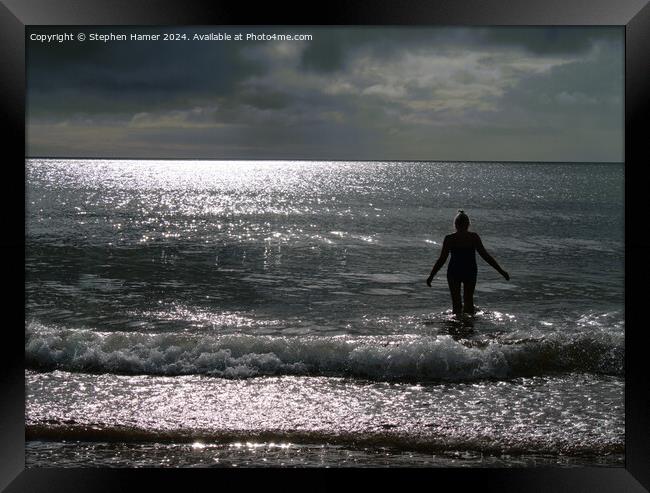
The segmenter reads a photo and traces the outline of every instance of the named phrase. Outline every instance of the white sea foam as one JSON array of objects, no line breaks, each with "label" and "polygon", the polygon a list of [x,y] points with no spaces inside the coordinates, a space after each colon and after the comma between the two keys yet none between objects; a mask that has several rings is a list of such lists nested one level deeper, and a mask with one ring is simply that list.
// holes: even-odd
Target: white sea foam
[{"label": "white sea foam", "polygon": [[583,372],[623,375],[624,334],[601,331],[580,332],[568,334],[558,332],[521,340],[496,340],[482,347],[473,347],[448,335],[318,336],[278,336],[179,334],[154,334],[119,332],[112,333],[52,327],[33,322],[26,329],[25,355],[28,367],[36,369],[125,374],[173,375],[202,374],[228,378],[242,378],[264,375],[313,375],[342,376],[394,381],[469,381],[483,379],[500,379],[557,372]]}]

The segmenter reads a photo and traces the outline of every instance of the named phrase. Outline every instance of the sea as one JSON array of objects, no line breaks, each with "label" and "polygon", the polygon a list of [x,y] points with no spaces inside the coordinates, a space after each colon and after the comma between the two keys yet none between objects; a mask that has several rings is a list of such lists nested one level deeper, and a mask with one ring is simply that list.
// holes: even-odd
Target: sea
[{"label": "sea", "polygon": [[[32,158],[26,160],[25,379],[26,467],[573,467],[588,466],[623,467],[625,455],[624,368],[624,164],[618,163],[117,160]],[[508,282],[479,257],[474,317],[453,318],[444,266],[428,288],[426,281],[458,209],[464,209],[488,251],[511,276]]]}]

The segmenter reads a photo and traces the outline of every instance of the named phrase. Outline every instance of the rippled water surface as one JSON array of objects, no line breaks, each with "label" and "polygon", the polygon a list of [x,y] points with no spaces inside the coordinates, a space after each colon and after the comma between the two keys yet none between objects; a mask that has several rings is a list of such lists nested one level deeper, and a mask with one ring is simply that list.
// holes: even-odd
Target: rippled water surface
[{"label": "rippled water surface", "polygon": [[[603,164],[432,163],[416,162],[287,162],[28,160],[27,169],[26,329],[28,465],[196,466],[207,465],[387,466],[588,464],[622,465],[624,443],[623,166]],[[458,207],[466,210],[486,247],[512,276],[508,283],[479,258],[476,317],[459,323],[451,318],[444,270],[429,289],[424,283]]]}]

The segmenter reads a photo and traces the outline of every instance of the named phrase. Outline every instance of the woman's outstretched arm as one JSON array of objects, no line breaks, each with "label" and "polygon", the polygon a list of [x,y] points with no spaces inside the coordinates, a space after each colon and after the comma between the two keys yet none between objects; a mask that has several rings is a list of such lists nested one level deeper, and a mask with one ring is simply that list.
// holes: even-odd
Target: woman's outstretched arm
[{"label": "woman's outstretched arm", "polygon": [[449,242],[447,236],[446,236],[443,242],[442,250],[438,259],[434,265],[430,274],[426,281],[428,286],[431,287],[431,282],[436,273],[440,270],[445,263],[449,254]]},{"label": "woman's outstretched arm", "polygon": [[482,243],[481,239],[479,235],[475,233],[476,239],[476,249],[479,254],[485,261],[502,275],[506,280],[510,279],[509,273],[502,269],[496,260],[487,252]]}]

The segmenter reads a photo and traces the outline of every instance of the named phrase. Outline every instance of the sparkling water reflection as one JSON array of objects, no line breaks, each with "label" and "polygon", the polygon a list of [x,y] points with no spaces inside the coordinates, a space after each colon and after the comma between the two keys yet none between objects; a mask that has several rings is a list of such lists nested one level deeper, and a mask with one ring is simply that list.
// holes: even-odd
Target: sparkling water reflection
[{"label": "sparkling water reflection", "polygon": [[[528,464],[621,464],[623,447],[623,167],[616,165],[372,162],[27,160],[26,332],[28,448],[30,464],[40,465],[50,453],[62,464],[208,465],[318,464],[501,465]],[[486,246],[512,274],[509,284],[480,262],[476,318],[459,324],[448,317],[449,297],[443,273],[427,288],[423,283],[458,207],[464,207]],[[59,440],[84,440],[77,456]],[[287,450],[267,445],[290,442]]]}]

